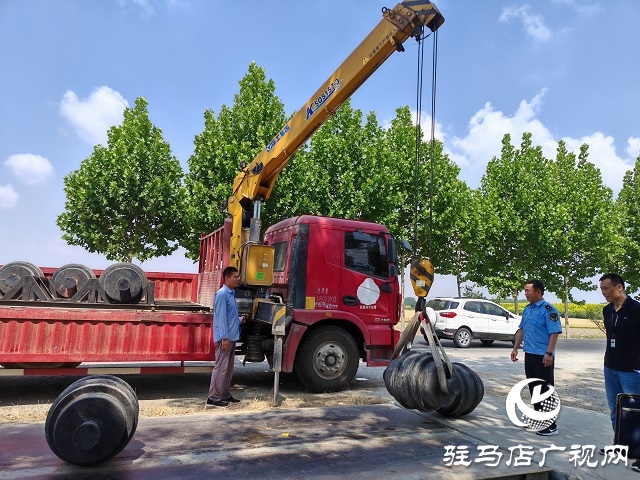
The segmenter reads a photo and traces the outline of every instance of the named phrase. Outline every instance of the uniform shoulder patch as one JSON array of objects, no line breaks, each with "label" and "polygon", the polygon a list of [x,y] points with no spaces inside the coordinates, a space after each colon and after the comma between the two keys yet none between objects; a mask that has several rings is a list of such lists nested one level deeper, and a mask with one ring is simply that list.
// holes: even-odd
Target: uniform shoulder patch
[{"label": "uniform shoulder patch", "polygon": [[548,303],[546,304],[545,305],[545,309],[550,312],[550,319],[554,322],[556,322],[558,319],[558,315],[557,311],[555,311],[554,307]]}]

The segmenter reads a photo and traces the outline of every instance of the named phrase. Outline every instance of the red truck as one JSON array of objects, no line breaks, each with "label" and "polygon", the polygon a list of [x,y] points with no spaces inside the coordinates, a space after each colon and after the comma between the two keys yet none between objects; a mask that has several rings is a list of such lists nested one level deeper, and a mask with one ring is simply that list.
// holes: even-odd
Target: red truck
[{"label": "red truck", "polygon": [[[217,231],[202,237],[198,274],[145,273],[133,264],[115,264],[100,273],[79,265],[68,265],[55,269],[41,269],[25,262],[13,262],[0,268],[0,362],[5,368],[0,374],[86,374],[94,371],[76,367],[82,362],[213,361],[212,314],[213,295],[222,284],[221,272],[228,264],[240,268],[241,286],[235,290],[239,308],[248,320],[242,327],[239,351],[249,363],[268,360],[275,372],[295,372],[308,389],[315,392],[343,389],[355,376],[360,358],[370,366],[387,366],[400,335],[393,327],[399,322],[402,305],[399,286],[396,242],[385,226],[362,221],[310,216],[302,216],[281,221],[261,235],[260,206],[270,195],[275,181],[292,156],[327,119],[394,51],[404,51],[402,45],[409,37],[423,38],[425,26],[435,32],[445,20],[436,7],[426,0],[400,3],[392,9],[383,9],[383,19],[249,165],[242,165],[226,207],[230,216]],[[187,370],[182,362],[179,367],[147,367],[120,373],[179,372]]]},{"label": "red truck", "polygon": [[[68,279],[65,271],[75,274],[74,266],[42,269],[43,275],[33,276],[11,262],[0,269],[0,340],[0,362],[6,369],[1,374],[85,374],[106,371],[97,369],[75,368],[82,362],[130,362],[213,361],[211,301],[221,282],[221,266],[227,265],[231,223],[229,219],[221,229],[203,238],[199,274],[150,273],[141,275],[131,266],[115,264],[116,270],[95,271],[97,283],[107,292],[95,302],[59,295],[60,285]],[[343,388],[352,380],[361,358],[370,366],[387,365],[400,333],[393,328],[399,317],[401,305],[394,240],[385,227],[373,223],[312,216],[302,216],[280,222],[267,230],[264,243],[275,248],[273,284],[260,292],[271,299],[264,304],[282,305],[285,310],[286,335],[283,348],[282,372],[295,372],[311,391],[327,391]],[[271,361],[274,347],[271,322],[255,320],[254,299],[240,296],[248,290],[238,290],[239,312],[253,319],[243,326],[239,352],[248,361]],[[138,275],[142,285],[153,290],[153,303],[142,296],[138,304],[119,303],[118,294],[110,294],[109,284],[100,281],[104,273],[128,278]],[[201,367],[186,367],[182,365],[173,367],[127,367],[123,370],[110,368],[108,372],[172,373],[207,370]],[[22,296],[34,280],[38,280],[45,295]],[[76,276],[73,290],[80,291],[89,279]],[[8,299],[8,284],[12,284],[14,292]]]}]

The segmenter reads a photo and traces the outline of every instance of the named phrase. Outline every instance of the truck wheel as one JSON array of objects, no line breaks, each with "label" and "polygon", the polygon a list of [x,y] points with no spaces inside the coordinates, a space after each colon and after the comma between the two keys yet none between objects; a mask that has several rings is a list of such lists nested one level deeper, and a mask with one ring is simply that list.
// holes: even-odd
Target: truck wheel
[{"label": "truck wheel", "polygon": [[472,339],[472,335],[469,329],[465,327],[461,327],[455,332],[453,339],[455,346],[459,348],[465,348],[469,347]]},{"label": "truck wheel", "polygon": [[300,344],[296,356],[294,369],[299,379],[309,391],[317,393],[337,391],[345,388],[354,377],[357,371],[359,360],[358,348],[353,338],[344,329],[334,326],[323,326],[309,333]]}]

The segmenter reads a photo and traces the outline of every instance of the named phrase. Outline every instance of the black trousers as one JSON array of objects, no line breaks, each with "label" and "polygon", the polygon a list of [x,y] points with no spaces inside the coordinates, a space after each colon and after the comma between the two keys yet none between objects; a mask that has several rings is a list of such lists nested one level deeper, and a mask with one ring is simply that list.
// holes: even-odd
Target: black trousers
[{"label": "black trousers", "polygon": [[[530,393],[533,394],[534,388],[538,385],[542,385],[541,394],[549,390],[548,385],[554,386],[554,368],[555,362],[548,367],[543,366],[543,361],[544,355],[540,355],[525,353],[525,357],[524,361],[525,367],[525,374],[527,378],[539,378],[545,382],[533,382],[529,384]],[[540,403],[533,404],[536,411],[540,411],[542,407]],[[557,427],[555,421],[549,428],[553,428]]]}]

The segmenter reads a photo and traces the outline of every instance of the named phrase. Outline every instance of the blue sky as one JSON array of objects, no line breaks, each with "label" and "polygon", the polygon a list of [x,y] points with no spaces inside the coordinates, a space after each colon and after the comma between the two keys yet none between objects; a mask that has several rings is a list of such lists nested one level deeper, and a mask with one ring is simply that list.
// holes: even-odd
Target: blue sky
[{"label": "blue sky", "polygon": [[[317,0],[313,2],[168,0],[0,0],[0,264],[20,260],[54,268],[72,262],[102,269],[111,263],[103,257],[65,244],[54,221],[64,208],[63,178],[91,154],[94,144],[105,143],[108,126],[121,123],[123,109],[141,95],[148,99],[151,121],[160,128],[184,167],[193,150],[193,138],[203,130],[203,111],[209,107],[217,113],[223,104],[230,105],[251,60],[265,69],[288,113],[298,110],[381,18],[380,9],[396,2]],[[601,169],[605,183],[618,193],[624,172],[632,166],[640,151],[640,95],[638,79],[640,51],[640,2],[629,0],[543,0],[526,2],[501,0],[487,2],[442,0],[434,2],[446,18],[438,38],[437,132],[451,158],[461,166],[461,178],[476,188],[487,162],[500,151],[501,136],[509,132],[518,144],[523,131],[532,132],[534,141],[551,158],[560,138],[576,151],[584,141],[590,145],[590,160]],[[415,111],[416,43],[409,39],[404,53],[396,53],[352,96],[352,105],[366,112],[375,111],[380,122],[387,125],[399,106],[410,105]],[[148,271],[194,271],[198,269],[179,252],[170,257],[150,260],[141,266]],[[442,295],[455,294],[454,281],[438,276],[431,293]],[[601,301],[599,293],[577,295],[590,301]],[[423,105],[430,105],[430,84],[426,84]],[[430,78],[430,60],[424,76]]]}]

